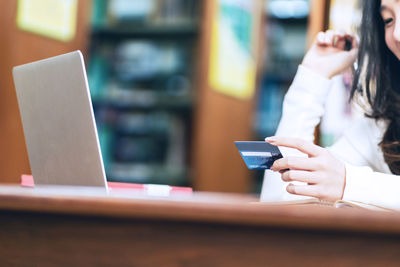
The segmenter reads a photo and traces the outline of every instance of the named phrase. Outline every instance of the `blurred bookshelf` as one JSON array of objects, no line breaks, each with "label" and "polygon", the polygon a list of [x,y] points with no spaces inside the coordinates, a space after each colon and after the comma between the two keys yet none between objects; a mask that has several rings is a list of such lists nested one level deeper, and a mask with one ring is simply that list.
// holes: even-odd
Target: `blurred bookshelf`
[{"label": "blurred bookshelf", "polygon": [[198,29],[196,24],[190,24],[178,26],[146,26],[139,28],[131,28],[123,24],[120,25],[115,25],[111,27],[103,26],[99,26],[92,29],[92,39],[109,40],[107,41],[113,42],[128,38],[148,38],[152,39],[155,38],[160,39],[164,38],[168,39],[175,38],[175,39],[182,38],[189,38],[197,36]]},{"label": "blurred bookshelf", "polygon": [[[264,71],[261,76],[253,126],[256,140],[264,140],[264,138],[275,134],[282,114],[282,105],[283,99],[296,73],[298,66],[301,62],[306,51],[308,27],[310,10],[310,4],[308,0],[267,0],[265,4],[264,16],[265,24],[264,41],[266,49],[264,51]],[[257,170],[254,174],[256,182],[254,191],[259,192],[261,189],[264,172]]]},{"label": "blurred bookshelf", "polygon": [[[298,67],[301,62],[306,50],[308,17],[308,1],[266,1],[265,10],[266,27],[265,36],[266,49],[264,57],[264,74],[261,83],[259,95],[258,107],[256,115],[255,128],[257,135],[261,138],[275,134],[281,115],[283,98],[294,77]],[[281,2],[287,5],[272,5]],[[296,2],[300,2],[303,4],[292,4]],[[297,11],[290,12],[290,8]]]},{"label": "blurred bookshelf", "polygon": [[88,76],[102,153],[108,181],[115,181],[141,183],[150,183],[191,186],[191,173],[189,163],[189,147],[192,125],[195,86],[194,82],[196,55],[199,31],[200,6],[201,0],[93,0],[93,6],[88,69]]}]

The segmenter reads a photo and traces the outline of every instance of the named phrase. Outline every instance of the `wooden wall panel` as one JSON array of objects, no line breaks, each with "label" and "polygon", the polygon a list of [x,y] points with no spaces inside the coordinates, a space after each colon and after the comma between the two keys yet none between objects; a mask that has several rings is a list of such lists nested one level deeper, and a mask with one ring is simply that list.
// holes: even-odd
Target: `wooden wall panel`
[{"label": "wooden wall panel", "polygon": [[[211,0],[204,0],[201,35],[199,72],[197,86],[198,90],[196,112],[194,120],[194,136],[192,148],[193,167],[195,171],[193,185],[195,190],[229,192],[249,192],[251,184],[251,173],[245,166],[233,142],[236,140],[253,140],[252,128],[253,120],[253,112],[255,108],[255,98],[244,100],[225,95],[215,91],[211,88],[208,81],[210,52],[212,18],[215,11],[215,1]],[[260,8],[260,20],[262,10]],[[262,1],[257,2],[261,5]]]},{"label": "wooden wall panel", "polygon": [[68,52],[79,49],[84,52],[86,50],[89,33],[89,28],[91,5],[91,1],[85,0],[79,0],[77,32],[75,39],[69,42],[61,42],[20,30],[16,27],[16,18],[17,0],[8,1],[2,0],[0,11],[0,32],[1,36],[0,45],[0,182],[12,183],[19,182],[20,173],[30,173],[30,168],[25,145],[23,133],[14,86],[12,78],[12,67],[21,64]]},{"label": "wooden wall panel", "polygon": [[329,0],[311,0],[310,3],[310,13],[309,17],[308,26],[307,41],[308,47],[310,47],[318,32],[326,30],[326,29],[328,18]]},{"label": "wooden wall panel", "polygon": [[[310,11],[308,23],[307,36],[307,49],[310,48],[318,32],[327,30],[328,20],[328,16],[329,6],[330,0],[310,0]],[[320,125],[318,124],[315,129],[314,134],[314,143],[320,146]]]}]

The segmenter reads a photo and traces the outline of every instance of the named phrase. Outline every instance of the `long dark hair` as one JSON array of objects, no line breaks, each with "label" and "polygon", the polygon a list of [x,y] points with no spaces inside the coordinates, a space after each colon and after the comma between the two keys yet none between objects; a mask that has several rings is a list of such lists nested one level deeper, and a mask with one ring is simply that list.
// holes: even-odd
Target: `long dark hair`
[{"label": "long dark hair", "polygon": [[381,147],[385,161],[393,174],[400,174],[400,62],[387,46],[385,40],[385,25],[380,13],[381,0],[365,0],[363,8],[363,16],[360,31],[360,44],[358,58],[358,67],[355,72],[353,85],[351,93],[352,100],[357,92],[367,98],[370,109],[365,115],[376,120],[385,120],[388,126],[379,145]]}]

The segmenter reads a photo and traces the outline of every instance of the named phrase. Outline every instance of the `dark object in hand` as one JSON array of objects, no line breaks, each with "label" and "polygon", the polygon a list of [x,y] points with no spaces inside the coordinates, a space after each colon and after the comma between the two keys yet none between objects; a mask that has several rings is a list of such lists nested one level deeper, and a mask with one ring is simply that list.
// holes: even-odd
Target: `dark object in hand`
[{"label": "dark object in hand", "polygon": [[346,39],[345,41],[345,45],[344,50],[346,51],[350,51],[352,48],[352,40]]}]

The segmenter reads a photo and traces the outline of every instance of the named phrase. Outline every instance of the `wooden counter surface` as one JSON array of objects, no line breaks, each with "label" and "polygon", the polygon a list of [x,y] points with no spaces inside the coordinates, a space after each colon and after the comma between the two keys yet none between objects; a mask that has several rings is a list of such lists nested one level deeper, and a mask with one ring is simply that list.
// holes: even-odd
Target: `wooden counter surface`
[{"label": "wooden counter surface", "polygon": [[271,205],[257,203],[256,197],[223,194],[201,193],[164,198],[149,197],[139,194],[116,192],[108,195],[100,189],[63,187],[23,188],[16,186],[0,186],[0,219],[2,227],[0,231],[0,262],[10,265],[67,266],[77,265],[130,266],[238,266],[303,265],[346,266],[363,265],[400,264],[400,213],[377,212],[351,208],[337,208],[319,205]]}]

